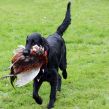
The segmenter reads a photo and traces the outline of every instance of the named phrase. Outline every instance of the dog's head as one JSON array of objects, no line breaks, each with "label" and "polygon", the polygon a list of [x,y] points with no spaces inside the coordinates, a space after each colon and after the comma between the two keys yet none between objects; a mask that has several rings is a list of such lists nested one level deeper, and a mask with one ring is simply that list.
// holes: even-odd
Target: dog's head
[{"label": "dog's head", "polygon": [[44,48],[45,51],[48,50],[48,44],[45,38],[43,37],[38,33],[34,33],[28,36],[27,37],[26,42],[25,49],[23,53],[26,57],[27,56],[30,54],[30,50],[32,47],[33,46],[37,44],[39,46],[45,47]]}]

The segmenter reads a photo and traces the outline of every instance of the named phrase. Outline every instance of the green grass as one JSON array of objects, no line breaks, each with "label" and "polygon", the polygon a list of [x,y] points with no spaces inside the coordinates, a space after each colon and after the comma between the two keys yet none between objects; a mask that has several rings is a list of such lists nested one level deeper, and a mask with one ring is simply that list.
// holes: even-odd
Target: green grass
[{"label": "green grass", "polygon": [[[66,42],[67,47],[67,51],[68,69],[67,67],[68,75],[68,80],[63,80],[62,87],[62,91],[57,93],[57,100],[55,104],[55,109],[109,109],[109,0],[73,0],[72,9],[72,23],[67,31],[64,35],[64,38]],[[0,77],[9,73],[9,71],[4,70],[10,65],[10,61],[12,56],[12,51],[18,46],[16,45],[25,44],[25,40],[27,35],[33,32],[39,32],[45,37],[46,37],[56,31],[57,26],[61,23],[64,17],[66,9],[67,0],[9,0],[0,0]],[[13,89],[10,84],[8,79],[0,81],[0,109],[45,109],[49,99],[50,88],[48,83],[43,84],[40,90],[40,94],[43,99],[43,103],[40,107],[32,98],[32,82],[24,87],[20,88]]]}]

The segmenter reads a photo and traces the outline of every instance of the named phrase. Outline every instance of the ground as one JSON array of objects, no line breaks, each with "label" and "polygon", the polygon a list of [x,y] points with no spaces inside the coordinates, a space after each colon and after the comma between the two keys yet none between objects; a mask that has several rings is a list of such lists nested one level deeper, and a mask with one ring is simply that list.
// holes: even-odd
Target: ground
[{"label": "ground", "polygon": [[[72,13],[72,23],[69,28],[63,36],[66,42],[67,48],[67,55],[68,65],[67,69],[68,73],[68,79],[66,80],[63,79],[62,86],[62,91],[57,93],[57,100],[55,104],[55,109],[109,109],[109,0],[73,0],[71,9]],[[57,27],[62,21],[64,17],[66,9],[67,0],[8,0],[0,0],[0,77],[9,73],[9,70],[6,70],[9,66],[11,62],[10,61],[13,53],[13,49],[15,49],[18,45],[25,44],[25,40],[28,34],[30,34],[33,32],[39,32],[45,37],[55,32]],[[50,88],[48,83],[44,83],[41,88],[40,93],[43,99],[43,104],[39,107],[32,98],[32,82],[25,86],[25,87],[13,89],[10,84],[9,79],[5,79],[0,81],[0,109],[45,109],[49,99]]]}]

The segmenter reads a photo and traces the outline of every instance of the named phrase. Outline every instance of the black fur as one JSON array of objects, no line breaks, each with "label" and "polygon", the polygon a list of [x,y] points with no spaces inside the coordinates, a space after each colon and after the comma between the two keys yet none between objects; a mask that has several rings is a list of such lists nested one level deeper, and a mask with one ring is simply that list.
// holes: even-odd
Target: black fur
[{"label": "black fur", "polygon": [[71,14],[70,11],[70,7],[71,3],[69,2],[67,6],[67,9],[65,18],[60,26],[58,27],[57,32],[58,34],[62,36],[65,31],[68,27],[71,22],[71,17],[70,19]]},{"label": "black fur", "polygon": [[36,44],[40,46],[41,44],[48,53],[48,63],[46,67],[42,68],[41,68],[40,72],[36,78],[34,79],[33,88],[33,97],[38,104],[42,104],[42,100],[38,93],[39,89],[41,85],[44,81],[48,81],[49,82],[51,87],[50,98],[48,106],[48,109],[51,109],[54,105],[54,103],[56,99],[56,90],[60,91],[61,89],[61,77],[58,72],[59,67],[60,68],[62,72],[63,78],[66,79],[67,77],[67,73],[66,69],[67,67],[66,50],[66,46],[63,38],[62,37],[63,34],[68,27],[71,22],[70,7],[71,3],[69,2],[67,6],[67,10],[65,18],[62,24],[58,27],[57,32],[52,35],[51,35],[47,38],[46,39],[43,37],[38,33],[34,33],[28,36],[26,42],[25,51],[24,49],[24,54],[25,56],[30,54],[30,50],[32,46]]}]

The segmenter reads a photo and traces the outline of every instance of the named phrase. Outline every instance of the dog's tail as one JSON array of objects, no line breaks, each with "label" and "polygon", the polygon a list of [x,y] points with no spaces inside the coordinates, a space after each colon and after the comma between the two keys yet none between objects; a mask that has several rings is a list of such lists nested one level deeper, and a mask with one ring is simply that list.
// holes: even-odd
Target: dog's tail
[{"label": "dog's tail", "polygon": [[71,15],[70,10],[71,2],[68,2],[67,7],[67,9],[65,17],[62,23],[57,29],[57,33],[62,36],[63,34],[71,23]]}]

